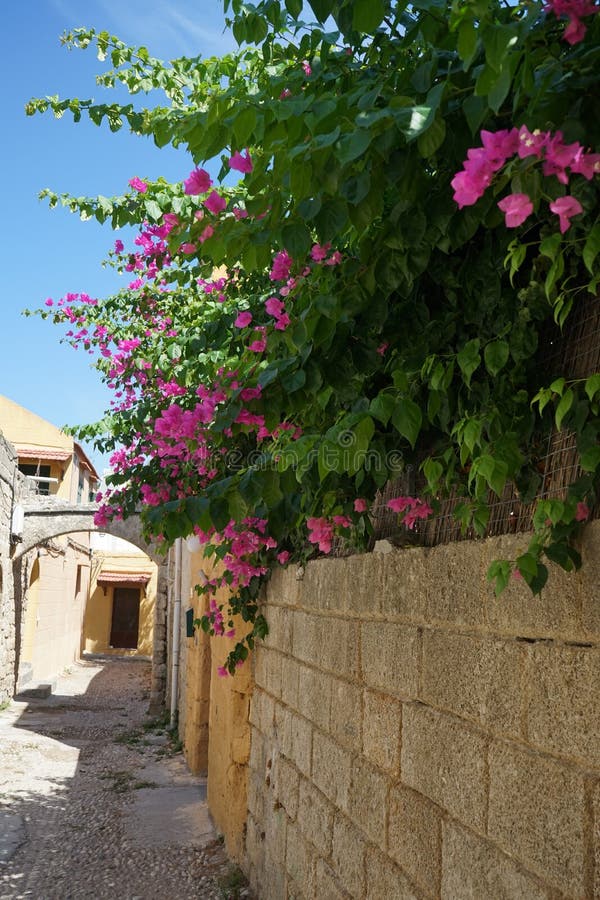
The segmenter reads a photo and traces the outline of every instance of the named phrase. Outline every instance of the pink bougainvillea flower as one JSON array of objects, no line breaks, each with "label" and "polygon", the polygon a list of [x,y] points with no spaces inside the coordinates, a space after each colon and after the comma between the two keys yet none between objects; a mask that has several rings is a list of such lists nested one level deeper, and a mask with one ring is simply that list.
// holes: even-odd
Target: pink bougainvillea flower
[{"label": "pink bougainvillea flower", "polygon": [[285,249],[277,253],[274,258],[270,275],[270,279],[274,281],[281,280],[285,281],[288,279],[290,270],[292,265],[292,259]]},{"label": "pink bougainvillea flower", "polygon": [[235,152],[229,160],[229,165],[230,169],[238,171],[242,173],[251,173],[253,169],[253,164],[248,150],[246,148],[246,155],[244,156],[239,152]]},{"label": "pink bougainvillea flower", "polygon": [[591,180],[596,175],[600,174],[600,153],[587,153],[580,147],[575,156],[570,166],[572,172],[580,174],[588,180]]},{"label": "pink bougainvillea flower", "polygon": [[399,497],[391,499],[387,502],[386,506],[394,512],[399,513],[403,512],[412,506],[416,502],[415,498],[409,497]]},{"label": "pink bougainvillea flower", "polygon": [[519,141],[517,153],[521,159],[531,155],[541,158],[543,150],[549,135],[538,130],[531,132],[526,126],[522,126],[519,130]]},{"label": "pink bougainvillea flower", "polygon": [[285,565],[289,559],[290,555],[289,551],[281,551],[277,556],[278,561],[281,565]]},{"label": "pink bougainvillea flower", "polygon": [[249,346],[249,350],[253,352],[260,353],[265,352],[267,344],[266,339],[262,338],[264,339],[260,339],[252,341]]},{"label": "pink bougainvillea flower", "polygon": [[124,249],[124,245],[122,241],[118,238],[115,242],[114,247],[115,252],[118,254],[122,253]]},{"label": "pink bougainvillea flower", "polygon": [[518,568],[514,568],[511,573],[513,578],[516,580],[523,580],[523,576]]},{"label": "pink bougainvillea flower", "polygon": [[53,299],[49,298],[48,297],[45,301],[45,305],[49,307],[53,306],[54,304],[54,303]]},{"label": "pink bougainvillea flower", "polygon": [[499,207],[505,215],[505,223],[508,228],[517,227],[523,223],[533,211],[533,204],[528,195],[521,193],[517,193],[509,195],[498,203]]},{"label": "pink bougainvillea flower", "polygon": [[429,517],[433,511],[432,507],[424,501],[419,501],[404,515],[403,524],[410,529],[413,529],[418,519],[424,519]]},{"label": "pink bougainvillea flower", "polygon": [[147,184],[136,176],[129,180],[129,184],[132,188],[140,193],[145,193],[147,190]]},{"label": "pink bougainvillea flower", "polygon": [[248,217],[248,213],[247,210],[239,207],[234,207],[232,211],[234,216],[236,220],[240,220]]},{"label": "pink bougainvillea flower", "polygon": [[581,22],[581,18],[590,15],[596,14],[600,8],[591,0],[548,0],[544,8],[545,12],[551,12],[558,18],[565,16],[570,20],[563,34],[563,39],[572,45],[580,42],[584,37],[587,29],[583,22]]},{"label": "pink bougainvillea flower", "polygon": [[384,356],[389,346],[389,343],[385,342],[384,342],[377,347],[376,351],[380,356]]},{"label": "pink bougainvillea flower", "polygon": [[584,212],[580,202],[573,196],[568,195],[552,201],[549,205],[552,212],[559,216],[559,225],[561,233],[566,232],[570,226],[570,219],[574,216]]},{"label": "pink bougainvillea flower", "polygon": [[227,207],[227,202],[217,191],[213,190],[204,201],[204,205],[209,211],[215,215],[217,215],[223,211]]},{"label": "pink bougainvillea flower", "polygon": [[302,63],[302,68],[304,72],[307,77],[311,75],[312,73],[312,69],[310,64],[308,60],[304,59]]},{"label": "pink bougainvillea flower", "polygon": [[357,498],[354,502],[354,510],[359,513],[363,513],[367,511],[368,506],[366,500],[361,498]]},{"label": "pink bougainvillea flower", "polygon": [[180,251],[185,254],[193,254],[196,250],[196,245],[192,243],[187,242],[180,245]]},{"label": "pink bougainvillea flower", "polygon": [[280,101],[281,100],[286,99],[291,96],[292,92],[289,88],[284,88],[281,92],[279,96]]},{"label": "pink bougainvillea flower", "polygon": [[282,315],[277,318],[274,326],[276,330],[283,331],[289,326],[291,321],[290,317],[287,313],[283,313]]},{"label": "pink bougainvillea flower", "polygon": [[283,314],[285,307],[283,302],[279,300],[275,297],[271,297],[265,301],[265,308],[267,313],[272,316],[277,317]]},{"label": "pink bougainvillea flower", "polygon": [[491,168],[495,171],[499,170],[505,164],[506,160],[517,152],[519,145],[519,134],[518,129],[514,128],[510,130],[500,130],[496,132],[491,132],[484,130],[481,131],[481,138],[486,154],[486,158]]},{"label": "pink bougainvillea flower", "polygon": [[207,225],[200,234],[199,238],[199,242],[202,244],[207,240],[212,237],[214,233],[214,229],[212,225]]},{"label": "pink bougainvillea flower", "polygon": [[314,244],[310,252],[311,257],[315,262],[319,262],[325,259],[328,253],[331,248],[331,244],[332,243],[328,242],[322,245],[318,244]]},{"label": "pink bougainvillea flower", "polygon": [[212,180],[208,172],[205,169],[195,168],[184,182],[184,192],[189,195],[194,195],[206,193],[212,185]]},{"label": "pink bougainvillea flower", "polygon": [[229,674],[228,669],[224,666],[220,666],[217,668],[218,676],[223,678],[228,677]]},{"label": "pink bougainvillea flower", "polygon": [[334,252],[329,259],[325,260],[325,265],[330,266],[335,266],[340,264],[342,260],[342,254],[338,251],[334,251]]},{"label": "pink bougainvillea flower", "polygon": [[580,500],[577,505],[575,520],[578,522],[586,521],[589,517],[590,513],[590,509],[586,503]]},{"label": "pink bougainvillea flower", "polygon": [[312,543],[317,543],[320,551],[328,554],[331,550],[333,534],[333,524],[323,517],[311,517],[307,519],[307,526],[309,530],[308,540]]},{"label": "pink bougainvillea flower", "polygon": [[349,528],[352,524],[352,520],[348,516],[342,515],[336,515],[332,517],[333,523],[337,526],[345,528]]},{"label": "pink bougainvillea flower", "polygon": [[248,311],[242,311],[237,317],[233,325],[238,328],[242,328],[246,327],[251,323],[252,319],[252,314]]}]

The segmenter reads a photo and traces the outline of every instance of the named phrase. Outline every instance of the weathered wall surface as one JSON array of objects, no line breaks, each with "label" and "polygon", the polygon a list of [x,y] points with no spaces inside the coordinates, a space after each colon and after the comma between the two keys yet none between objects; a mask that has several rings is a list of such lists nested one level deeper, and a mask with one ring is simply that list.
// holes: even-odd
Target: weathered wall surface
[{"label": "weathered wall surface", "polygon": [[554,571],[541,597],[533,598],[517,580],[497,599],[485,579],[492,558],[513,558],[525,539],[513,537],[312,562],[299,581],[293,568],[278,572],[269,583],[266,610],[272,634],[256,652],[248,799],[247,867],[262,900],[289,898],[380,900],[384,898],[584,898],[600,897],[600,521],[588,526],[583,544],[584,566],[576,575]]},{"label": "weathered wall surface", "polygon": [[[229,856],[239,862],[243,861],[246,830],[248,761],[250,753],[250,734],[249,713],[252,682],[250,659],[237,670],[235,677],[219,677],[217,672],[235,643],[235,638],[210,637],[197,628],[193,637],[185,637],[185,610],[194,608],[194,618],[199,618],[208,608],[207,598],[199,596],[194,590],[200,571],[207,577],[212,578],[216,571],[211,561],[199,553],[188,554],[184,549],[182,599],[182,637],[179,690],[179,733],[188,765],[196,773],[208,774],[208,805],[216,827],[223,836]],[[223,588],[216,593],[217,603],[226,605],[229,590]],[[238,619],[234,624],[238,637],[247,626]]]},{"label": "weathered wall surface", "polygon": [[16,472],[16,454],[13,448],[0,433],[0,705],[13,696],[15,677],[15,617],[12,566],[10,555],[10,530]]}]

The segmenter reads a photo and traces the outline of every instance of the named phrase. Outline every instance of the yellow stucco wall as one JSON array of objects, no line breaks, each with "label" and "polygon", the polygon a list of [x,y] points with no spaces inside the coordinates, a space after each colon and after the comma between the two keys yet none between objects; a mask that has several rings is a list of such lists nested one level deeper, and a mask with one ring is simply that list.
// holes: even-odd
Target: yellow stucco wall
[{"label": "yellow stucco wall", "polygon": [[[193,638],[182,638],[186,643],[182,656],[183,664],[181,701],[185,706],[180,733],[187,761],[194,772],[208,772],[208,805],[216,827],[223,834],[229,856],[238,862],[243,859],[247,808],[247,767],[250,749],[249,707],[253,684],[250,660],[238,669],[234,677],[219,678],[216,668],[223,663],[235,640],[222,637],[209,637],[197,629]],[[215,571],[214,564],[200,553],[190,554],[184,550],[183,583],[182,596],[190,600],[182,604],[182,618],[191,604],[197,618],[206,607],[206,600],[194,593],[193,588],[200,568],[210,579]],[[234,622],[239,636],[249,626],[240,619]],[[217,595],[217,602],[226,603],[229,591],[223,588]]]},{"label": "yellow stucco wall", "polygon": [[[82,648],[83,652],[120,655],[143,656],[151,657],[153,642],[153,628],[157,586],[157,565],[144,554],[137,552],[129,554],[94,551],[92,565],[89,598],[86,607],[83,625]],[[145,587],[141,585],[127,584],[126,580],[122,581],[121,587],[137,587],[141,588],[138,640],[137,649],[111,648],[110,643],[114,590],[120,584],[99,584],[103,571],[120,572],[126,577],[127,572],[148,574],[150,578]]]},{"label": "yellow stucco wall", "polygon": [[[30,681],[35,682],[52,680],[79,657],[82,622],[89,581],[89,555],[86,548],[87,534],[74,534],[68,537],[54,539],[50,547],[40,549],[31,569],[26,597],[19,662],[21,672],[30,668]],[[78,567],[80,571],[79,583],[77,577]]]}]

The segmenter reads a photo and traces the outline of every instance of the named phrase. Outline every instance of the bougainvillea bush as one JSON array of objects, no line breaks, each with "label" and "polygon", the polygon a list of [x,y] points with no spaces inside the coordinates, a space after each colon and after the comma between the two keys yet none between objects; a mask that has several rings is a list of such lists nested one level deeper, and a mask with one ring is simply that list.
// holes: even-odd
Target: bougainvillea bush
[{"label": "bougainvillea bush", "polygon": [[[459,496],[455,513],[465,527],[484,533],[492,500],[511,482],[525,503],[537,500],[533,535],[518,559],[497,561],[489,572],[499,592],[513,573],[539,592],[547,577],[547,558],[569,570],[580,563],[573,542],[594,501],[600,466],[600,372],[578,380],[540,365],[543,336],[597,296],[600,279],[599,7],[588,0],[506,3],[483,0],[323,0],[225,1],[224,15],[241,49],[218,59],[184,58],[165,64],[105,33],[77,30],[64,37],[67,46],[94,48],[107,67],[97,80],[106,87],[126,85],[133,102],[106,104],[51,98],[30,101],[28,111],[83,116],[190,150],[190,165],[175,185],[133,172],[122,197],[76,198],[44,192],[52,206],[60,202],[83,216],[137,229],[132,244],[116,241],[109,260],[124,275],[123,290],[103,300],[75,294],[46,304],[41,314],[69,325],[68,339],[89,351],[115,398],[102,423],[80,427],[77,434],[112,452],[113,475],[102,499],[99,523],[142,509],[146,529],[168,545],[181,537],[218,555],[232,593],[230,610],[213,603],[202,625],[216,633],[230,632],[232,612],[255,624],[221,669],[230,673],[265,629],[256,600],[260,584],[273,567],[330,551],[337,534],[362,547],[370,536],[369,508],[379,488],[412,466],[421,469],[427,486],[421,495],[396,498],[389,504],[406,527],[417,529],[451,490]],[[581,474],[561,499],[541,499],[540,458],[552,429],[576,432]],[[146,108],[135,104],[139,94],[162,95]],[[214,580],[198,588],[212,594]]]}]

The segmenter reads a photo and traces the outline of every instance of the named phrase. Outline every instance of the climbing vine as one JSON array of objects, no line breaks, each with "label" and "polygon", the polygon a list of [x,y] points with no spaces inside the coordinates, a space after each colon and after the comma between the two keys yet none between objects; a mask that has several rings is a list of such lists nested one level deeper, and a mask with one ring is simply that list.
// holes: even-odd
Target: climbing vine
[{"label": "climbing vine", "polygon": [[[67,47],[92,48],[109,67],[97,79],[107,88],[125,84],[133,99],[128,105],[46,97],[30,101],[26,111],[82,116],[190,150],[190,167],[175,185],[135,173],[121,197],[80,198],[43,191],[51,206],[61,204],[82,216],[138,229],[132,247],[117,239],[108,259],[127,281],[121,292],[105,299],[76,295],[47,301],[41,315],[70,325],[67,339],[88,351],[115,397],[103,421],[78,428],[78,435],[111,452],[113,469],[98,521],[142,509],[147,530],[168,544],[180,537],[207,548],[223,561],[223,575],[198,587],[211,595],[224,582],[233,592],[228,609],[213,602],[201,625],[208,631],[232,634],[234,612],[253,624],[248,637],[239,641],[220,673],[232,672],[267,628],[257,605],[258,588],[272,567],[330,550],[336,534],[365,547],[372,530],[368,511],[378,489],[413,465],[425,475],[426,491],[389,502],[407,527],[417,529],[451,491],[459,497],[455,512],[464,527],[484,533],[491,503],[511,481],[525,503],[541,494],[540,449],[552,429],[575,431],[580,472],[562,499],[538,499],[531,542],[517,559],[496,561],[488,573],[500,592],[513,572],[538,592],[547,580],[546,558],[570,570],[581,562],[573,542],[595,499],[600,465],[600,372],[579,379],[539,366],[548,324],[562,330],[573,310],[595,300],[600,280],[600,123],[596,110],[600,74],[599,6],[586,0],[506,4],[484,0],[321,0],[225,1],[225,17],[241,49],[218,59],[182,58],[166,64],[108,34],[78,29],[63,38]],[[160,92],[163,99],[147,108],[134,106],[135,97]]]}]

